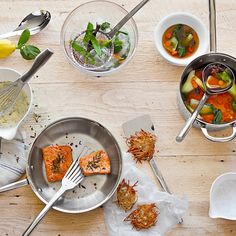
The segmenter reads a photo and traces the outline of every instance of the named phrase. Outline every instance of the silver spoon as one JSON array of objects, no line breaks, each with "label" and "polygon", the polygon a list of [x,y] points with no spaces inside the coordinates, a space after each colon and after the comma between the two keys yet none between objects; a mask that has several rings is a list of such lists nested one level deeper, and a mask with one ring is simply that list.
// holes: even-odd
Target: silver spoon
[{"label": "silver spoon", "polygon": [[150,1],[151,0],[143,0],[121,20],[109,33],[106,33],[107,37],[111,39],[116,35],[116,34],[125,24],[127,22],[143,7],[146,3]]},{"label": "silver spoon", "polygon": [[39,32],[46,27],[49,22],[51,18],[51,13],[45,10],[39,10],[32,13],[25,17],[16,29],[11,32],[10,32],[0,35],[0,39],[3,39],[18,35],[20,35],[25,29],[29,29],[31,35],[37,34]]},{"label": "silver spoon", "polygon": [[[183,140],[192,126],[199,113],[209,97],[212,95],[215,95],[224,93],[231,89],[235,82],[235,77],[233,72],[229,67],[222,63],[211,63],[204,68],[203,73],[203,83],[205,88],[205,92],[203,96],[198,105],[194,111],[192,115],[187,121],[185,125],[180,132],[176,138],[176,141],[179,142],[183,141]],[[208,84],[209,76],[211,75],[213,67],[217,67],[220,68],[224,71],[226,70],[229,75],[230,75],[231,81],[224,87],[216,86],[212,87]]]}]

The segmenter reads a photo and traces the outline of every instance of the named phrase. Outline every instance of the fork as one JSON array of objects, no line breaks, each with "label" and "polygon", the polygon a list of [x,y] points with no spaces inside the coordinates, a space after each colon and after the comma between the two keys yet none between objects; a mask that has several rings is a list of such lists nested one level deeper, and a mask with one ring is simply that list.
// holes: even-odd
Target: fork
[{"label": "fork", "polygon": [[[52,198],[38,215],[28,227],[24,233],[23,232],[22,236],[26,236],[31,234],[31,233],[38,224],[43,218],[50,209],[54,204],[65,192],[74,188],[84,179],[81,169],[79,165],[79,159],[81,155],[82,157],[82,152],[83,154],[85,149],[84,147],[79,156],[72,164],[66,173],[62,180],[62,184],[61,187]],[[88,151],[89,150],[86,150],[86,154]]]}]

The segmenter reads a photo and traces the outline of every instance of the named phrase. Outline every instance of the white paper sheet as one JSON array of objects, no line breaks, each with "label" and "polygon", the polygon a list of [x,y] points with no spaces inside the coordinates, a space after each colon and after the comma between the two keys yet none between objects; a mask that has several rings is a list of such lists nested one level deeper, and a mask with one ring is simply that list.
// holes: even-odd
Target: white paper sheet
[{"label": "white paper sheet", "polygon": [[[105,223],[110,236],[154,236],[163,235],[177,224],[184,215],[187,210],[188,206],[188,201],[185,199],[180,199],[173,195],[163,192],[158,191],[157,185],[148,177],[136,167],[136,165],[132,158],[129,154],[124,154],[123,159],[123,168],[122,179],[124,178],[130,181],[130,184],[134,184],[137,180],[139,184],[135,188],[138,193],[138,201],[130,211],[125,212],[117,206],[114,202],[116,199],[116,194],[104,205]],[[143,204],[145,203],[155,203],[158,208],[159,215],[156,225],[151,228],[146,230],[136,231],[129,222],[123,222],[124,218],[128,216],[139,204]]]}]

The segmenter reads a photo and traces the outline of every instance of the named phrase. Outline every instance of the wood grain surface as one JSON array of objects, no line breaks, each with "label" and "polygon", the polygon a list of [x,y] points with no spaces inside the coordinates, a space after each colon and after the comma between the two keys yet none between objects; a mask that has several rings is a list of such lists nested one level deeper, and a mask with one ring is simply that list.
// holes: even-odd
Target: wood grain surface
[{"label": "wood grain surface", "polygon": [[[136,54],[128,66],[118,74],[98,79],[82,74],[70,65],[64,57],[60,43],[60,31],[63,23],[70,11],[85,1],[81,0],[27,0],[0,0],[0,34],[14,29],[25,15],[37,9],[48,9],[52,14],[52,20],[46,29],[38,35],[32,36],[31,42],[42,49],[48,47],[54,49],[55,54],[46,66],[37,74],[37,78],[31,81],[31,85],[34,91],[34,105],[33,112],[40,114],[39,122],[34,121],[32,114],[23,125],[28,131],[27,143],[29,147],[37,134],[49,123],[60,118],[70,116],[81,116],[96,120],[104,125],[114,134],[124,151],[126,150],[121,127],[122,123],[143,114],[150,114],[155,125],[158,137],[158,163],[172,191],[179,196],[187,196],[189,203],[189,209],[184,219],[184,223],[178,226],[169,233],[169,236],[236,235],[236,222],[218,219],[214,220],[208,217],[210,186],[216,177],[225,172],[236,171],[235,141],[226,144],[212,143],[206,140],[198,129],[193,129],[183,143],[179,144],[175,143],[175,137],[184,122],[178,110],[176,98],[181,74],[184,68],[172,66],[162,59],[155,49],[153,33],[155,27],[160,20],[169,13],[180,11],[188,12],[198,16],[208,28],[208,0],[169,0],[163,1],[151,0],[135,17],[139,31],[139,43]],[[44,205],[34,194],[28,185],[27,187],[8,192],[0,195],[0,236],[20,236],[28,225]],[[108,235],[105,226],[102,207],[89,213],[78,215],[65,214],[51,210],[32,235],[63,236],[76,235],[87,236]],[[232,0],[217,0],[217,25],[218,51],[223,52],[236,56],[236,26],[234,22],[236,18],[236,2]],[[0,67],[10,67],[22,72],[28,69],[32,62],[25,61],[19,56],[19,52],[15,52],[11,57],[0,60]],[[112,0],[124,6],[127,10],[131,10],[140,0]],[[155,180],[148,165],[144,165],[140,167]],[[17,42],[17,37],[11,39]]]}]

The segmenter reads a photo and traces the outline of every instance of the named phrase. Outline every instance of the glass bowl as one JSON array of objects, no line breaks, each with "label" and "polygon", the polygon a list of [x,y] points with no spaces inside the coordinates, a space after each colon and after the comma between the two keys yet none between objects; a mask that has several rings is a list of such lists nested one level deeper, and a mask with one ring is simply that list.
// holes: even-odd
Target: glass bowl
[{"label": "glass bowl", "polygon": [[138,40],[138,30],[135,22],[132,18],[123,26],[121,30],[128,33],[129,37],[130,47],[129,52],[126,58],[119,66],[105,70],[100,71],[100,70],[95,71],[83,66],[74,59],[72,51],[70,44],[71,40],[74,40],[80,33],[85,31],[89,22],[90,22],[96,25],[96,23],[101,24],[104,22],[109,22],[113,28],[128,12],[125,9],[117,4],[112,2],[99,0],[94,1],[88,2],[81,5],[76,8],[69,14],[64,23],[61,32],[61,45],[66,56],[66,57],[71,64],[82,72],[95,76],[99,76],[108,75],[112,73],[116,72],[122,69],[130,61],[134,54],[137,46]]}]

